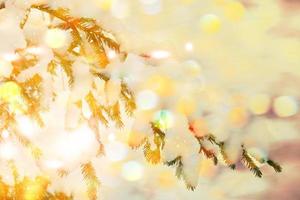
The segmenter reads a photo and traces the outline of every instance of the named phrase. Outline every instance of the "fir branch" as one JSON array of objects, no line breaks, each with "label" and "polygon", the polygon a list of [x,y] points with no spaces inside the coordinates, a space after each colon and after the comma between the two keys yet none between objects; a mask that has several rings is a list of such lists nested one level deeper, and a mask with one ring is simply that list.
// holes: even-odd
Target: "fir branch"
[{"label": "fir branch", "polygon": [[19,85],[22,89],[22,95],[26,102],[28,108],[27,113],[29,115],[42,127],[44,126],[44,123],[39,113],[40,109],[41,89],[42,78],[40,75],[36,74],[34,76],[24,82],[19,84]]},{"label": "fir branch", "polygon": [[[94,19],[81,17],[81,18],[72,17],[67,9],[60,8],[54,9],[49,6],[45,4],[40,5],[34,5],[30,8],[36,9],[49,14],[49,15],[57,18],[63,21],[65,23],[60,24],[59,28],[66,30],[71,28],[71,33],[73,40],[68,50],[69,52],[74,53],[74,48],[78,47],[82,50],[81,54],[86,56],[84,48],[84,41],[79,32],[79,30],[83,32],[87,41],[94,51],[98,59],[98,63],[101,67],[105,67],[109,62],[106,54],[104,46],[106,46],[120,53],[120,46],[117,42],[114,36],[100,27]],[[29,16],[25,17],[23,21],[21,27],[24,27],[28,17]]]},{"label": "fir branch", "polygon": [[211,150],[206,149],[203,145],[201,145],[200,149],[200,153],[201,151],[207,158],[212,159],[215,165],[217,165],[218,161],[217,157],[213,151]]},{"label": "fir branch", "polygon": [[91,92],[89,92],[87,96],[86,95],[85,99],[88,104],[90,109],[93,114],[94,117],[99,120],[106,126],[108,126],[108,121],[105,116],[104,114],[105,110],[102,106],[98,104],[95,98]]},{"label": "fir branch", "polygon": [[181,159],[181,157],[177,163],[175,174],[178,179],[181,179],[183,176],[183,164]]},{"label": "fir branch", "polygon": [[185,181],[187,189],[193,191],[197,188],[196,187],[190,184]]},{"label": "fir branch", "polygon": [[31,8],[27,8],[29,9],[26,9],[25,14],[23,18],[20,23],[20,25],[19,25],[21,29],[23,29],[25,25],[28,20],[31,10]]},{"label": "fir branch", "polygon": [[102,80],[106,82],[110,80],[110,79],[109,75],[108,75],[104,73],[95,73],[96,76]]},{"label": "fir branch", "polygon": [[179,163],[177,162],[180,162],[181,158],[181,157],[182,156],[179,156],[174,159],[170,161],[167,161],[164,163],[168,166],[172,166]]},{"label": "fir branch", "polygon": [[213,151],[206,148],[202,142],[205,139],[203,138],[196,137],[196,140],[197,138],[199,145],[200,143],[200,148],[199,153],[203,153],[208,159],[212,159],[214,163],[214,165],[217,165],[218,163],[218,159],[216,155]]},{"label": "fir branch", "polygon": [[204,137],[213,144],[218,145],[219,147],[220,144],[217,140],[215,136],[212,134],[210,134]]},{"label": "fir branch", "polygon": [[12,61],[11,63],[13,67],[12,76],[14,77],[18,76],[21,72],[27,69],[36,65],[38,61],[38,60],[37,56],[26,52],[25,49],[19,49],[15,51],[18,56],[18,59]]},{"label": "fir branch", "polygon": [[[13,113],[11,112],[9,112],[9,105],[7,103],[3,102],[0,101],[0,122],[1,120],[0,128],[0,132],[4,131],[3,130],[8,128],[10,123],[15,122],[15,117]],[[0,134],[0,138],[1,140],[1,136]]]},{"label": "fir branch", "polygon": [[107,113],[109,113],[110,118],[115,122],[118,128],[122,128],[124,125],[124,124],[121,118],[121,114],[120,109],[119,102],[115,103],[113,106],[112,105],[109,109]]},{"label": "fir branch", "polygon": [[267,162],[267,164],[273,168],[276,172],[282,172],[282,168],[279,164],[272,160],[268,159]]},{"label": "fir branch", "polygon": [[101,27],[97,24],[96,20],[89,18],[80,18],[79,21],[80,29],[81,29],[87,33],[93,33],[95,37],[100,43],[101,41],[101,46],[105,46],[103,45],[105,44],[110,48],[116,51],[116,52],[120,52],[120,46],[113,35],[110,32],[106,31]]},{"label": "fir branch", "polygon": [[183,167],[182,158],[183,157],[179,156],[174,159],[170,161],[166,161],[164,164],[168,166],[174,166],[176,167],[175,172],[176,177],[179,179],[181,179],[183,176]]},{"label": "fir branch", "polygon": [[255,176],[260,178],[262,177],[262,173],[259,168],[257,165],[256,167],[256,165],[250,156],[249,156],[247,151],[243,148],[242,156],[242,160],[246,167],[250,169],[250,171],[252,171],[253,172]]},{"label": "fir branch", "polygon": [[123,82],[121,84],[121,97],[123,100],[125,104],[125,108],[126,112],[129,116],[132,116],[134,111],[136,108],[135,98],[133,94],[133,92],[131,92],[127,85]]},{"label": "fir branch", "polygon": [[51,71],[51,68],[55,68],[59,66],[63,69],[69,80],[69,84],[71,87],[74,82],[74,78],[72,66],[74,62],[66,58],[66,56],[61,55],[58,53],[54,51],[54,60],[51,61],[48,66],[48,72],[50,67],[50,72],[54,70],[52,69]]},{"label": "fir branch", "polygon": [[163,139],[165,138],[165,134],[155,123],[151,122],[150,121],[151,128],[153,132],[157,134]]},{"label": "fir branch", "polygon": [[82,165],[81,170],[83,176],[87,186],[87,193],[90,200],[97,200],[97,196],[99,185],[100,187],[100,182],[97,177],[96,174],[96,172],[90,161],[89,163],[85,164]]},{"label": "fir branch", "polygon": [[[209,141],[213,144],[218,146],[223,159],[226,165],[233,170],[237,167],[236,166],[234,163],[230,162],[229,158],[225,150],[225,142],[221,142],[217,141],[216,137],[214,135],[210,134],[205,137],[202,139],[207,139]],[[217,158],[215,155],[214,158],[214,163],[217,164],[217,162],[216,163],[215,160],[217,161]]]},{"label": "fir branch", "polygon": [[101,35],[101,39],[103,43],[107,45],[110,49],[112,49],[118,53],[120,52],[120,46],[115,39],[115,38],[111,33],[104,30],[103,30]]},{"label": "fir branch", "polygon": [[157,145],[156,147],[153,151],[151,148],[151,145],[149,141],[147,139],[144,146],[144,155],[147,161],[152,164],[157,164],[159,163],[161,159],[161,154],[160,149]]},{"label": "fir branch", "polygon": [[108,63],[108,60],[104,47],[103,47],[101,39],[94,33],[93,32],[91,33],[88,32],[86,37],[88,42],[94,50],[97,56],[98,62],[101,67],[105,67]]},{"label": "fir branch", "polygon": [[56,75],[56,72],[55,71],[58,66],[58,64],[55,60],[51,60],[48,65],[47,67],[47,71],[52,75]]},{"label": "fir branch", "polygon": [[66,170],[64,169],[60,169],[56,171],[58,172],[57,173],[60,178],[62,178],[68,175],[70,173]]},{"label": "fir branch", "polygon": [[104,153],[104,146],[101,141],[100,136],[99,125],[97,119],[93,117],[92,117],[88,120],[88,124],[91,129],[92,129],[94,133],[99,146],[98,149],[97,156],[105,154]]},{"label": "fir branch", "polygon": [[151,122],[150,124],[154,135],[154,142],[157,146],[159,148],[163,149],[163,148],[165,144],[165,133],[159,128],[154,124],[156,123]]},{"label": "fir branch", "polygon": [[42,150],[36,146],[28,139],[22,135],[15,129],[13,132],[14,132],[14,135],[16,138],[20,143],[21,144],[26,148],[29,149],[32,155],[35,159],[39,159],[42,155]]},{"label": "fir branch", "polygon": [[175,172],[176,177],[179,179],[183,179],[188,190],[190,190],[194,191],[196,187],[191,184],[187,181],[186,175],[185,175],[183,170],[184,166],[182,162],[182,158],[183,157],[179,156],[174,159],[170,161],[165,162],[166,165],[169,166],[174,166],[176,167]]},{"label": "fir branch", "polygon": [[228,156],[225,150],[225,142],[219,142],[219,144],[220,152],[224,161],[227,166],[233,170],[234,170],[236,166],[235,165],[235,164],[230,161]]},{"label": "fir branch", "polygon": [[153,140],[155,145],[155,149],[153,150],[151,149],[151,145],[148,139],[147,139],[145,144],[144,147],[144,154],[146,158],[146,160],[153,164],[157,164],[160,162],[161,158],[161,151],[163,148],[165,144],[165,133],[155,126],[155,124],[151,122],[150,124],[153,132]]},{"label": "fir branch", "polygon": [[[72,27],[71,33],[70,31],[73,40],[68,48],[68,52],[72,53],[76,56],[79,56],[80,54],[84,55],[86,54],[84,45],[83,44],[81,41],[81,37],[80,34],[77,29],[73,28]],[[79,52],[75,51],[75,48],[79,48]]]}]

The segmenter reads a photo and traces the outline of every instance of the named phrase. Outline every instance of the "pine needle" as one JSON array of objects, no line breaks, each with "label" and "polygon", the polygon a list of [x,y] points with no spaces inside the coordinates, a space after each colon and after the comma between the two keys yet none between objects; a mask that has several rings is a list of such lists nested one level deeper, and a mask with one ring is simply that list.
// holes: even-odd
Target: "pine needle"
[{"label": "pine needle", "polygon": [[268,161],[267,159],[267,164],[271,166],[276,172],[282,172],[282,168],[279,164],[274,161],[269,159]]},{"label": "pine needle", "polygon": [[168,166],[172,166],[179,163],[177,162],[180,162],[181,158],[181,157],[182,156],[179,156],[174,159],[170,161],[165,162],[166,165]]},{"label": "pine needle", "polygon": [[253,172],[255,176],[260,178],[262,177],[262,173],[259,168],[254,162],[251,157],[250,157],[245,149],[243,149],[242,158],[242,160],[247,168],[251,169],[249,170]]},{"label": "pine needle", "polygon": [[96,76],[102,80],[104,80],[106,82],[110,80],[110,79],[109,75],[108,75],[104,73],[95,73]]},{"label": "pine needle", "polygon": [[175,174],[178,179],[181,179],[183,176],[183,167],[184,167],[182,162],[181,159],[177,162],[177,164]]},{"label": "pine needle", "polygon": [[24,82],[19,84],[22,89],[22,94],[27,104],[28,109],[27,114],[29,114],[42,128],[44,125],[44,123],[39,113],[40,109],[41,90],[42,78],[40,75],[36,74],[35,75]]},{"label": "pine needle", "polygon": [[16,52],[17,56],[18,54],[18,59],[12,61],[13,70],[12,72],[12,76],[14,77],[18,76],[21,72],[27,69],[36,65],[38,61],[38,60],[37,56],[29,53],[28,54],[25,50],[27,49],[18,49]]},{"label": "pine needle", "polygon": [[130,116],[132,116],[134,111],[136,108],[135,98],[133,94],[133,92],[131,92],[127,85],[123,82],[121,84],[121,98],[123,99],[125,106],[126,113]]},{"label": "pine needle", "polygon": [[174,166],[176,167],[175,172],[176,177],[179,179],[183,179],[188,190],[194,191],[196,187],[194,186],[190,183],[189,183],[183,170],[184,166],[182,162],[182,158],[183,157],[179,156],[174,159],[170,161],[165,162],[166,165],[169,166]]},{"label": "pine needle", "polygon": [[161,154],[160,149],[157,145],[156,147],[153,151],[151,148],[151,145],[149,141],[147,140],[144,146],[144,155],[147,161],[152,164],[156,164],[160,163],[161,159]]},{"label": "pine needle", "polygon": [[57,173],[60,178],[66,177],[69,173],[68,171],[63,169],[59,169],[58,171],[57,169]]},{"label": "pine needle", "polygon": [[84,180],[87,186],[87,193],[90,200],[97,200],[97,196],[99,185],[100,187],[100,182],[97,177],[96,174],[94,167],[93,167],[91,162],[82,165],[81,171],[84,178]]},{"label": "pine needle", "polygon": [[110,117],[116,124],[118,128],[122,128],[124,125],[124,124],[121,118],[121,114],[120,109],[119,102],[115,103],[112,107],[111,106],[108,112]]},{"label": "pine needle", "polygon": [[104,114],[105,110],[102,106],[98,104],[95,98],[91,92],[89,92],[87,96],[86,95],[85,99],[88,104],[90,109],[93,114],[94,117],[99,120],[106,126],[108,126],[108,121],[105,116]]},{"label": "pine needle", "polygon": [[14,130],[14,135],[23,146],[30,151],[32,155],[35,159],[39,159],[42,155],[42,150],[36,146],[28,139],[19,133],[18,132],[17,130]]},{"label": "pine needle", "polygon": [[50,68],[55,68],[59,66],[60,67],[63,69],[69,80],[69,84],[71,87],[74,82],[74,78],[72,66],[74,62],[66,58],[67,57],[59,54],[60,53],[54,52],[54,60],[51,61],[48,66],[48,72],[50,69],[50,72],[54,70]]},{"label": "pine needle", "polygon": [[225,150],[225,144],[224,142],[220,142],[219,144],[220,152],[224,161],[227,166],[233,170],[234,170],[236,166],[235,165],[235,164],[230,161],[228,156]]},{"label": "pine needle", "polygon": [[[84,40],[86,39],[90,46],[94,50],[100,67],[104,67],[109,63],[105,50],[105,46],[117,52],[120,52],[120,46],[113,35],[107,31],[106,31],[101,27],[97,24],[96,20],[89,18],[82,17],[80,18],[72,17],[67,9],[60,8],[56,9],[51,8],[48,4],[42,4],[40,5],[34,5],[30,8],[36,9],[49,14],[50,16],[55,17],[63,21],[63,23],[59,24],[58,28],[65,30],[71,29],[72,40],[71,44],[68,49],[69,52],[77,55],[81,55],[86,56]],[[23,28],[28,18],[28,13],[22,21],[20,27]],[[80,52],[73,51],[76,47],[80,47]],[[82,38],[80,31],[81,31],[86,38]]]}]

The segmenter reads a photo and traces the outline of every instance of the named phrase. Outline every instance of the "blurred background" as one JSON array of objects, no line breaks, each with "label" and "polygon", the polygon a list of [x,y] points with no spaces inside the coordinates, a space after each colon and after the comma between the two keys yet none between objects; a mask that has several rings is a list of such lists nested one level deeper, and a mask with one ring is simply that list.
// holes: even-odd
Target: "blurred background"
[{"label": "blurred background", "polygon": [[[239,107],[231,108],[229,117],[233,123],[247,125],[243,131],[255,138],[259,147],[267,140],[270,157],[280,163],[283,168],[283,172],[279,174],[267,171],[262,179],[254,177],[252,173],[247,171],[234,171],[227,169],[215,167],[209,159],[202,162],[199,168],[200,179],[197,189],[193,192],[186,189],[184,183],[176,179],[173,169],[160,165],[152,165],[146,162],[141,151],[130,151],[115,139],[123,134],[116,131],[106,137],[110,146],[106,156],[96,161],[97,171],[101,181],[101,199],[110,200],[178,200],[187,199],[234,200],[240,199],[245,200],[263,199],[282,200],[300,200],[300,192],[299,188],[300,180],[300,113],[299,109],[300,97],[300,0],[54,0],[48,1],[40,0],[35,2],[46,2],[54,6],[61,6],[69,8],[74,15],[96,18],[107,29],[114,33],[121,45],[122,50],[147,57],[152,57],[156,58],[155,64],[159,65],[171,60],[184,65],[188,63],[196,64],[205,81],[198,88],[205,91],[206,97],[203,101],[210,101],[214,104],[226,107],[225,98]],[[24,0],[16,0],[20,5],[24,4]],[[70,184],[66,178],[65,183]]]}]

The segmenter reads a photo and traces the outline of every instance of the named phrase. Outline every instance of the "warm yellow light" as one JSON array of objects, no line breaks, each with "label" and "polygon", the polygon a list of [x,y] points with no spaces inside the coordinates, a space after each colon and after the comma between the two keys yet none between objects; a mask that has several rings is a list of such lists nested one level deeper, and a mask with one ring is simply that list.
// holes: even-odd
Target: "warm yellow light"
[{"label": "warm yellow light", "polygon": [[249,102],[249,106],[248,104],[249,109],[253,114],[258,115],[265,114],[270,108],[270,103],[271,101],[269,96],[265,94],[258,94],[251,97],[250,96]]},{"label": "warm yellow light", "polygon": [[20,86],[16,83],[12,81],[8,81],[0,85],[0,99],[2,99],[7,102],[11,102],[16,100],[16,99],[21,97],[21,90]]},{"label": "warm yellow light", "polygon": [[109,50],[107,54],[108,58],[111,60],[116,58],[117,56],[117,55],[116,51],[112,50]]},{"label": "warm yellow light", "polygon": [[241,126],[245,125],[246,121],[247,123],[248,118],[248,114],[246,110],[242,107],[236,107],[232,109],[229,113],[229,121],[232,125],[240,127]]},{"label": "warm yellow light", "polygon": [[226,0],[214,0],[214,3],[218,5],[224,5]]},{"label": "warm yellow light", "polygon": [[51,48],[60,48],[64,46],[66,42],[67,37],[66,32],[60,29],[54,28],[55,29],[51,29],[47,30],[45,37],[45,41],[47,45]]},{"label": "warm yellow light", "polygon": [[145,138],[145,134],[135,131],[130,131],[132,132],[128,133],[127,138],[127,143],[130,147],[134,148],[140,146],[144,140]]},{"label": "warm yellow light", "polygon": [[188,41],[185,45],[185,50],[191,52],[189,51],[193,51],[194,48],[193,43],[189,42]]},{"label": "warm yellow light", "polygon": [[37,200],[41,198],[44,194],[46,192],[47,186],[49,183],[48,179],[47,179],[43,177],[37,177],[33,180],[31,180],[25,179],[25,180],[22,185],[24,186],[22,199],[27,200]]},{"label": "warm yellow light", "polygon": [[128,17],[131,13],[130,10],[131,12],[130,8],[129,3],[128,1],[113,1],[111,5],[109,6],[111,6],[110,10],[113,17],[114,16],[116,18],[120,19],[124,19]]},{"label": "warm yellow light", "polygon": [[213,14],[207,14],[203,16],[202,15],[200,22],[201,30],[205,33],[211,34],[216,33],[220,30],[221,26],[221,21],[219,17]]},{"label": "warm yellow light", "polygon": [[205,159],[200,162],[200,167],[199,172],[201,177],[211,177],[215,174],[216,168],[213,161],[210,159]]},{"label": "warm yellow light", "polygon": [[185,115],[189,115],[193,113],[194,111],[195,113],[196,107],[196,103],[194,99],[190,97],[183,97],[181,98],[177,101],[177,103],[176,108],[179,113],[181,113]]},{"label": "warm yellow light", "polygon": [[11,110],[12,111],[16,113],[22,113],[25,109],[26,111],[26,105],[24,101],[23,102],[21,87],[16,83],[12,81],[8,81],[0,85],[0,99],[1,99],[7,103],[8,103]]},{"label": "warm yellow light", "polygon": [[150,55],[152,58],[159,59],[164,59],[170,57],[171,53],[167,51],[163,50],[156,50],[152,52],[151,51]]},{"label": "warm yellow light", "polygon": [[225,16],[229,18],[231,20],[237,20],[241,19],[244,15],[245,13],[245,9],[243,5],[239,2],[235,1],[230,1],[232,2],[227,3],[224,8],[224,12]]},{"label": "warm yellow light", "polygon": [[111,9],[113,2],[113,0],[95,0],[97,5],[103,10],[107,11]]},{"label": "warm yellow light", "polygon": [[280,96],[275,99],[274,102],[273,108],[276,115],[280,117],[289,117],[294,115],[297,114],[298,110],[299,110],[299,106],[295,99],[293,97],[289,96]]},{"label": "warm yellow light", "polygon": [[176,182],[177,182],[176,178],[172,172],[168,171],[163,171],[165,172],[161,172],[158,177],[158,182],[161,187],[166,188],[170,188],[174,186],[175,186]]},{"label": "warm yellow light", "polygon": [[144,168],[143,167],[139,162],[134,161],[130,161],[126,163],[125,163],[122,168],[122,174],[123,178],[127,180],[132,182],[140,180],[143,176],[144,172]]},{"label": "warm yellow light", "polygon": [[108,140],[111,142],[114,142],[116,139],[116,135],[114,133],[110,133],[108,136]]},{"label": "warm yellow light", "polygon": [[160,75],[154,75],[149,78],[146,83],[146,88],[152,90],[157,94],[161,96],[168,96],[172,95],[172,94],[174,90],[174,84],[173,80],[168,77]]},{"label": "warm yellow light", "polygon": [[199,63],[195,60],[186,60],[188,61],[184,62],[184,65],[186,73],[189,73],[187,74],[193,76],[197,76],[201,75],[202,69],[202,68]]},{"label": "warm yellow light", "polygon": [[184,4],[190,4],[196,1],[194,0],[182,0],[180,1]]}]

